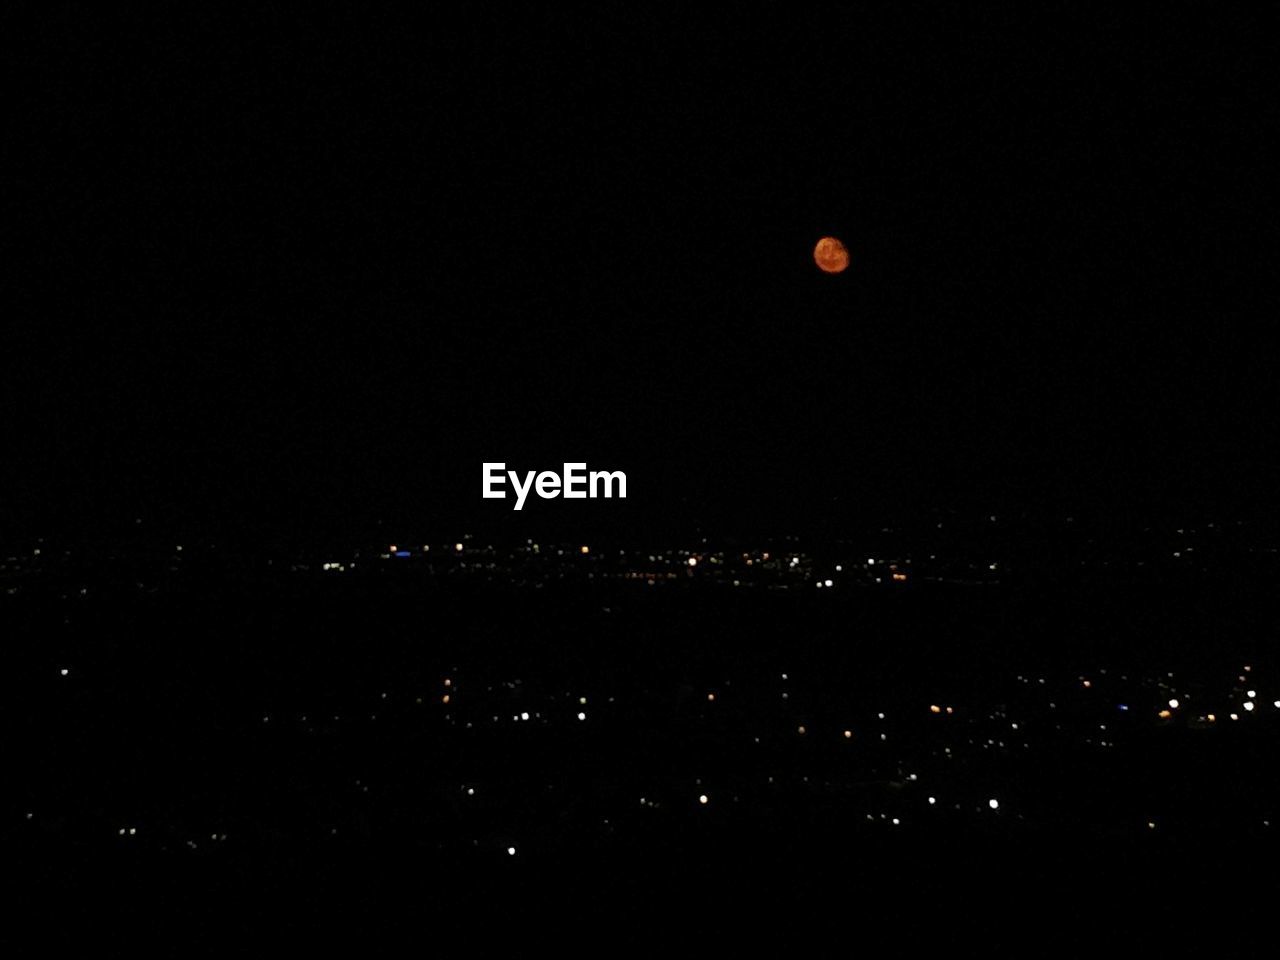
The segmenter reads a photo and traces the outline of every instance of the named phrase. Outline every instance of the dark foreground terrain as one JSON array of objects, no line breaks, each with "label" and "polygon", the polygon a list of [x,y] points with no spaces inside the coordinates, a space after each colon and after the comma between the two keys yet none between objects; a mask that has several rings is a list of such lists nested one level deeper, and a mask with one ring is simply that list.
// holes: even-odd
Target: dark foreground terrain
[{"label": "dark foreground terrain", "polygon": [[778,939],[795,946],[831,935],[849,947],[967,941],[1037,954],[1048,942],[1143,946],[1203,936],[1220,947],[1268,937],[1280,817],[1278,611],[1270,575],[1048,583],[849,582],[824,591],[796,583],[732,587],[727,580],[478,575],[379,560],[334,576],[318,566],[208,558],[144,571],[125,562],[12,577],[0,605],[6,660],[5,850],[20,887],[19,911],[48,942],[74,937],[126,952],[156,938],[177,954],[257,945],[268,934],[303,940],[355,937],[371,948],[393,934],[426,947],[549,944],[590,954],[624,953],[653,937],[672,951]]}]

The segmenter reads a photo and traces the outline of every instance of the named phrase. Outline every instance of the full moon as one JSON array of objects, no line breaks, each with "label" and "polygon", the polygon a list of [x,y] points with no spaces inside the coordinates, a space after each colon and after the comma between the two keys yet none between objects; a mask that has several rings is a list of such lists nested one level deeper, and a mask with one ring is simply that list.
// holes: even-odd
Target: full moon
[{"label": "full moon", "polygon": [[829,273],[840,273],[848,267],[849,261],[848,252],[843,243],[835,237],[828,236],[820,239],[815,246],[813,253],[815,264],[823,271]]}]

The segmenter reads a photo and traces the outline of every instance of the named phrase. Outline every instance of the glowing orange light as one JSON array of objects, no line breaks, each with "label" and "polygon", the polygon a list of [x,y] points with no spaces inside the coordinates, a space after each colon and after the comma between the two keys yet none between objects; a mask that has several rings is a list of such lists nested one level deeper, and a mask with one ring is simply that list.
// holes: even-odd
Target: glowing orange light
[{"label": "glowing orange light", "polygon": [[814,262],[824,273],[839,273],[845,270],[849,264],[849,258],[848,251],[840,240],[834,237],[827,236],[820,239],[815,246],[813,253]]},{"label": "glowing orange light", "polygon": [[929,709],[931,713],[935,714],[939,714],[942,712],[942,708],[937,705],[931,705]]},{"label": "glowing orange light", "polygon": [[1167,719],[1171,717],[1171,712],[1167,709],[1163,709],[1158,713],[1158,717],[1162,719]]}]

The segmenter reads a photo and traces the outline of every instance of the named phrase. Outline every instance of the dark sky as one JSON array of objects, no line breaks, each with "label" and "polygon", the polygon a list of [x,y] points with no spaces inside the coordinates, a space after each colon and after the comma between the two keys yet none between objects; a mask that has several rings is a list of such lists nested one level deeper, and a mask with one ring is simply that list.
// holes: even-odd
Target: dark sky
[{"label": "dark sky", "polygon": [[[15,37],[17,80],[5,133],[8,261],[19,269],[3,329],[4,458],[0,515],[7,530],[101,524],[134,514],[214,529],[359,530],[375,519],[418,530],[575,531],[584,524],[631,532],[698,522],[741,531],[951,506],[1031,510],[1269,510],[1275,389],[1274,208],[1262,190],[1274,123],[1262,72],[1270,23],[1228,10],[1130,20],[1107,8],[1001,5],[980,12],[891,5],[893,13],[782,6],[760,16],[617,7],[590,12],[419,9],[410,20],[360,10],[296,19],[278,11],[122,13],[87,5],[63,8]],[[481,460],[545,469],[569,459],[628,472],[627,504],[530,503],[521,516],[479,496]],[[844,238],[853,260],[845,275],[820,275],[809,252],[825,232]]]}]

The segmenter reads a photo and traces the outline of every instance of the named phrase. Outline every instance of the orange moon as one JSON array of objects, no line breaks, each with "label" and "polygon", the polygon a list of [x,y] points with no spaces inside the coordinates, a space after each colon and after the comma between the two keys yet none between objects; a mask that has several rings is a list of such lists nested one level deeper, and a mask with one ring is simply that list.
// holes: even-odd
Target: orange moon
[{"label": "orange moon", "polygon": [[848,252],[843,243],[835,237],[828,236],[820,239],[815,246],[813,253],[815,264],[823,271],[829,273],[839,273],[845,270],[849,264],[849,257]]}]

